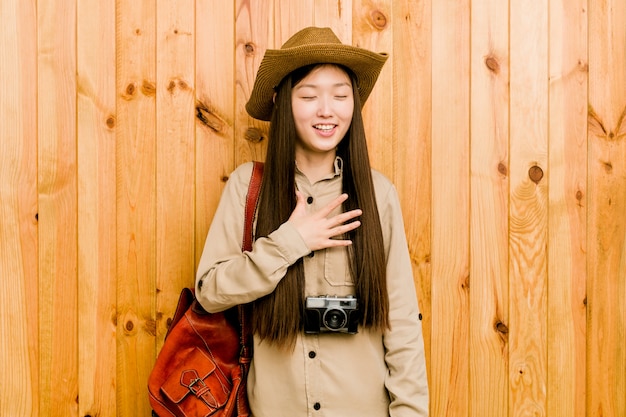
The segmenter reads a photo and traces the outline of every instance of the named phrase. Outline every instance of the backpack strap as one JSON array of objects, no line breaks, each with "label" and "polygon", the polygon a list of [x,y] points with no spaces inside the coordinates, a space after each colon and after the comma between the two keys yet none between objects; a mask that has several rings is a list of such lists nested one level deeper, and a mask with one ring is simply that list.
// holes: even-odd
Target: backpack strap
[{"label": "backpack strap", "polygon": [[264,164],[258,161],[254,161],[253,169],[246,199],[245,218],[242,246],[242,251],[249,251],[252,249],[253,235],[253,222],[256,211],[258,198],[261,186]]},{"label": "backpack strap", "polygon": [[[246,199],[245,216],[244,233],[242,247],[243,252],[252,250],[253,234],[253,225],[254,217],[256,212],[257,202],[261,186],[264,165],[262,162],[254,161],[253,169]],[[244,374],[247,375],[247,370],[252,357],[252,349],[249,319],[250,310],[248,305],[239,305],[238,308],[240,327],[240,341],[241,349],[240,362],[244,368]]]}]

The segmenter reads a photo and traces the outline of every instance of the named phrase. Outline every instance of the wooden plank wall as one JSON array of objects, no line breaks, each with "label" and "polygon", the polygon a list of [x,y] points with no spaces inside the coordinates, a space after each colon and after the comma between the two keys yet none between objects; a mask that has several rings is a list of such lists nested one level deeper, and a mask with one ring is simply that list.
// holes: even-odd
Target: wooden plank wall
[{"label": "wooden plank wall", "polygon": [[438,0],[230,0],[1,0],[0,5],[0,396],[1,416],[149,416],[145,383],[166,331],[180,287],[191,285],[209,224],[227,176],[240,162],[264,158],[268,125],[248,118],[243,108],[265,49],[279,47],[293,32],[307,25],[331,26],[344,42],[391,54],[364,112],[373,164],[394,181],[400,193],[424,327],[433,416],[583,416],[622,417],[626,415],[626,61],[626,0]]}]

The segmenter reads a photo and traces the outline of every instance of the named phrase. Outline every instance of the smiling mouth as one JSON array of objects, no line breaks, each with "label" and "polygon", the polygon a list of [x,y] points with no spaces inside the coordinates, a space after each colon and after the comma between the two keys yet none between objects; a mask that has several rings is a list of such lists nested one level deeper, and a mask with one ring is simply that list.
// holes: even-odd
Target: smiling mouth
[{"label": "smiling mouth", "polygon": [[319,124],[312,126],[316,129],[325,132],[329,132],[333,130],[336,126],[337,125],[331,124]]}]

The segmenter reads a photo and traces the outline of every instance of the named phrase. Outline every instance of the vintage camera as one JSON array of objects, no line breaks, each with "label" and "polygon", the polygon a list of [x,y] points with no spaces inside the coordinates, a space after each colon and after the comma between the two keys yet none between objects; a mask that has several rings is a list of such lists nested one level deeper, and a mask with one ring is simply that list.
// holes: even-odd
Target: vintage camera
[{"label": "vintage camera", "polygon": [[360,314],[357,301],[354,296],[347,296],[343,297],[322,295],[324,296],[311,296],[306,298],[305,303],[305,310],[304,325],[305,333],[333,332],[355,334],[357,330]]}]

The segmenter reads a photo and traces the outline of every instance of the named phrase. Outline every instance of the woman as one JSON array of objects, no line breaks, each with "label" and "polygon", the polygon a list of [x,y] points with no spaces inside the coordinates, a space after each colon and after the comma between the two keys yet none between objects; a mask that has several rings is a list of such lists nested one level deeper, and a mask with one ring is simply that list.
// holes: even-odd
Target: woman
[{"label": "woman", "polygon": [[207,311],[221,311],[238,304],[251,303],[254,356],[248,378],[248,395],[252,414],[257,417],[342,416],[428,416],[428,393],[421,325],[400,206],[395,188],[382,174],[370,168],[361,110],[388,56],[342,44],[330,29],[310,27],[299,31],[278,50],[268,50],[262,60],[246,110],[253,118],[270,121],[269,140],[258,207],[253,251],[241,253],[245,198],[253,163],[240,165],[229,178],[207,238],[196,279],[196,296]]}]

